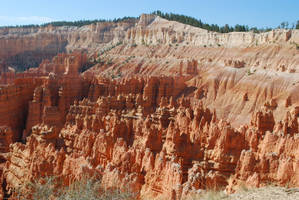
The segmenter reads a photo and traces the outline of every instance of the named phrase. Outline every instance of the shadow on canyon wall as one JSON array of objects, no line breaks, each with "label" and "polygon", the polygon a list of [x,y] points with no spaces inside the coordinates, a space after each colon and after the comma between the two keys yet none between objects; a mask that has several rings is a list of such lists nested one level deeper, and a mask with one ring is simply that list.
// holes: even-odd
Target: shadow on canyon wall
[{"label": "shadow on canyon wall", "polygon": [[38,47],[35,50],[31,51],[25,51],[11,56],[4,60],[9,66],[13,67],[16,71],[17,72],[22,72],[30,68],[34,68],[38,67],[42,60],[47,59],[51,60],[51,59],[59,53],[67,52],[66,51],[67,40],[60,43],[58,43],[54,41],[42,48]]}]

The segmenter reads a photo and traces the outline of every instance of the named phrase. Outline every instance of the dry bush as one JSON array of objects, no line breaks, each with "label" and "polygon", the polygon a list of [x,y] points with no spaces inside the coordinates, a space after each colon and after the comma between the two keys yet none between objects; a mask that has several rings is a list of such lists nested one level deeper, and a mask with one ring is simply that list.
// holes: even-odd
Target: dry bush
[{"label": "dry bush", "polygon": [[21,187],[15,190],[16,195],[15,196],[17,200],[131,200],[136,199],[136,195],[128,190],[109,189],[105,189],[101,186],[101,182],[99,179],[91,178],[84,178],[80,180],[76,181],[72,184],[68,186],[63,186],[56,178],[52,177],[48,177],[46,178],[41,178],[36,181],[25,184]]},{"label": "dry bush", "polygon": [[189,198],[189,200],[222,200],[227,199],[228,196],[222,191],[210,190],[206,191],[202,192],[204,193],[194,195]]}]

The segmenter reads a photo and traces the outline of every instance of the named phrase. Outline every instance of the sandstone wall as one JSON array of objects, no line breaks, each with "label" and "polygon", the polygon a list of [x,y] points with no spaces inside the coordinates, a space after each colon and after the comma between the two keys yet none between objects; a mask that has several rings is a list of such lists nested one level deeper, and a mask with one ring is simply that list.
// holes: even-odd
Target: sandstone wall
[{"label": "sandstone wall", "polygon": [[[70,108],[63,129],[58,133],[53,123],[51,126],[39,125],[35,127],[26,144],[15,143],[11,147],[11,153],[4,169],[4,177],[7,183],[7,191],[28,180],[33,180],[41,175],[47,176],[54,175],[60,177],[64,183],[68,184],[84,175],[96,176],[102,176],[102,183],[107,187],[129,188],[143,198],[185,199],[189,195],[194,194],[200,189],[225,188],[229,191],[233,191],[243,184],[254,186],[263,186],[269,181],[283,185],[287,183],[291,186],[298,186],[298,180],[296,168],[296,151],[298,127],[296,109],[287,115],[283,122],[273,122],[273,113],[265,107],[262,111],[253,114],[251,123],[235,130],[227,121],[217,119],[216,112],[205,108],[201,102],[192,102],[187,98],[180,98],[174,101],[173,96],[162,95],[160,106],[149,113],[143,113],[148,105],[145,96],[145,89],[142,99],[139,94],[129,94],[99,97],[97,101],[84,100],[75,102]],[[64,140],[64,144],[59,143]]]},{"label": "sandstone wall", "polygon": [[37,79],[25,79],[21,80],[17,80],[14,84],[7,86],[2,86],[0,90],[0,126],[7,126],[11,128],[13,133],[12,137],[12,141],[17,141],[21,139],[22,132],[25,126],[28,109],[28,101],[32,100],[34,88],[41,84],[41,80]]},{"label": "sandstone wall", "polygon": [[119,42],[134,44],[161,45],[174,45],[178,44],[202,47],[227,47],[225,48],[239,47],[243,48],[264,45],[269,45],[282,44],[290,46],[294,46],[295,43],[299,43],[299,30],[275,30],[265,33],[257,34],[250,32],[245,33],[237,32],[221,34],[170,21],[150,15],[141,15],[139,21],[135,20],[114,23],[110,22],[99,23],[80,27],[57,27],[29,28],[2,28],[0,31],[0,46],[3,48],[0,51],[0,58],[5,59],[8,64],[18,69],[33,67],[37,67],[42,60],[51,58],[60,52],[68,52],[83,49],[93,52],[95,50],[101,50]]}]

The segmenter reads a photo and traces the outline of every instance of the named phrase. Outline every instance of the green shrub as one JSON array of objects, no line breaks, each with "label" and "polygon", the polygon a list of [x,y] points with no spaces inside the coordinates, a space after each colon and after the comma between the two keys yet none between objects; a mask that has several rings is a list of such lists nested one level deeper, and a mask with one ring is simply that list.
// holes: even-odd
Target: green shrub
[{"label": "green shrub", "polygon": [[253,71],[252,73],[250,69],[247,70],[247,75],[249,76],[253,74]]}]

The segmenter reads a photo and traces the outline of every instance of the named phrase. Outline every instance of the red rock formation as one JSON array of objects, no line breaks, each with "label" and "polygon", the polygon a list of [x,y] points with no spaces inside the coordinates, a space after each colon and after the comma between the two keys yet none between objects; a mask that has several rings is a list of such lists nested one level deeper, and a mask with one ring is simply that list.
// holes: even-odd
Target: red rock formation
[{"label": "red rock formation", "polygon": [[[145,119],[145,115],[141,112],[143,105],[138,103],[136,95],[131,101],[132,106],[126,107],[128,98],[119,96],[114,101],[112,97],[100,97],[96,103],[85,100],[76,103],[71,107],[66,119],[66,124],[58,136],[57,130],[49,127],[34,127],[26,145],[14,145],[3,175],[8,184],[6,189],[13,188],[17,184],[36,177],[39,171],[43,171],[44,175],[57,175],[63,178],[66,183],[80,177],[81,173],[96,174],[103,174],[103,184],[110,187],[128,187],[139,193],[141,198],[153,198],[171,196],[175,198],[183,198],[196,190],[217,187],[224,187],[229,184],[230,189],[244,181],[256,186],[269,180],[284,184],[296,172],[289,166],[293,166],[292,161],[286,158],[292,155],[294,138],[281,137],[267,131],[273,128],[270,114],[256,114],[252,120],[252,128],[244,127],[238,131],[233,129],[229,123],[217,120],[215,114],[199,104],[190,109],[191,104],[185,99],[180,100],[178,107],[174,108],[165,104]],[[24,160],[28,160],[25,166],[15,168],[14,157]],[[59,149],[62,144],[58,141],[64,141],[67,151]],[[270,152],[276,152],[277,156],[267,158]],[[15,174],[21,172],[30,176],[26,177]],[[291,184],[298,183],[295,175]],[[234,177],[231,182],[226,182],[230,176]],[[294,127],[293,123],[286,123],[288,127]],[[27,153],[28,159],[24,153],[29,150],[33,152]],[[260,169],[265,172],[261,178]],[[23,169],[28,169],[32,165],[29,171],[24,172]],[[40,158],[39,150],[43,152]],[[267,126],[260,126],[261,122]],[[164,96],[161,101],[166,101]],[[263,139],[258,139],[264,134]],[[37,162],[35,158],[41,161]],[[70,163],[78,163],[74,165]]]},{"label": "red rock formation", "polygon": [[7,126],[11,128],[13,133],[12,137],[12,141],[16,141],[21,139],[22,132],[24,128],[24,125],[26,120],[26,116],[28,108],[28,102],[32,99],[32,95],[35,87],[41,83],[41,81],[37,79],[22,79],[24,80],[19,80],[15,82],[15,84],[7,86],[2,86],[0,92],[0,126]]},{"label": "red rock formation", "polygon": [[15,70],[7,65],[5,62],[0,60],[0,84],[11,84],[13,82],[15,75]]},{"label": "red rock formation", "polygon": [[245,62],[244,61],[236,60],[225,60],[224,62],[226,67],[227,66],[228,66],[236,68],[243,68],[245,66]]},{"label": "red rock formation", "polygon": [[264,111],[259,111],[256,113],[254,113],[252,118],[251,125],[252,125],[258,128],[258,130],[262,132],[263,134],[267,131],[268,131],[272,132],[275,124],[274,117],[272,111],[267,111],[268,110]]},{"label": "red rock formation", "polygon": [[[202,189],[220,188],[235,191],[241,185],[262,186],[269,182],[299,186],[297,161],[299,100],[296,69],[298,61],[295,50],[291,46],[296,39],[296,32],[275,31],[259,35],[243,33],[233,33],[230,38],[225,34],[219,35],[151,16],[143,15],[135,26],[136,21],[116,24],[110,23],[101,23],[84,27],[84,33],[75,28],[68,38],[68,49],[78,49],[89,46],[89,55],[77,52],[70,54],[61,53],[51,60],[44,60],[39,67],[16,74],[7,72],[7,65],[0,65],[1,78],[0,82],[7,85],[0,87],[0,168],[3,179],[5,193],[11,194],[18,185],[42,176],[57,176],[67,185],[86,174],[90,176],[102,176],[102,184],[108,187],[129,188],[145,199],[184,199]],[[24,51],[17,45],[13,49],[13,54]],[[123,44],[113,45],[111,41],[123,40]],[[263,46],[256,45],[255,41],[262,41]],[[281,66],[283,72],[277,72],[277,66]],[[13,142],[20,141],[23,136],[23,144]],[[208,40],[210,47],[204,47]],[[77,71],[85,71],[82,75]],[[275,45],[271,41],[278,41]]]},{"label": "red rock formation", "polygon": [[44,79],[44,84],[39,87],[35,88],[34,92],[33,99],[29,104],[29,108],[26,127],[23,137],[24,140],[30,133],[32,126],[42,123],[48,125],[57,127],[62,128],[65,118],[66,112],[68,111],[69,107],[74,101],[82,98],[84,88],[83,79],[79,76],[78,72],[80,68],[86,63],[86,55],[78,53],[74,53],[70,55],[61,54],[54,58],[52,62],[42,63],[37,70],[44,74],[48,73],[50,75]]},{"label": "red rock formation", "polygon": [[44,59],[49,59],[56,55],[60,52],[65,50],[66,43],[67,39],[67,33],[63,30],[60,31],[60,34],[55,33],[55,31],[51,30],[47,28],[22,28],[18,29],[14,28],[10,29],[8,28],[4,28],[0,30],[0,46],[2,47],[0,51],[0,58],[6,61],[9,65],[19,69],[33,67],[33,66],[37,67],[40,62]]}]

